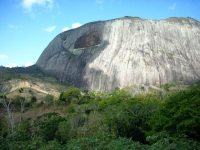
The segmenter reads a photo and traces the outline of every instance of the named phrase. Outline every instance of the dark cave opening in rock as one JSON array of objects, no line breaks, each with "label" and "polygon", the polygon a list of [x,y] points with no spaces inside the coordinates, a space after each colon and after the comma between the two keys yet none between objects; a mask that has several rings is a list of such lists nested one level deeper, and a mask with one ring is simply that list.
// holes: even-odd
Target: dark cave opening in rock
[{"label": "dark cave opening in rock", "polygon": [[74,45],[74,49],[88,47],[100,44],[100,40],[99,33],[96,31],[91,31],[93,32],[88,32],[81,36],[77,39]]}]

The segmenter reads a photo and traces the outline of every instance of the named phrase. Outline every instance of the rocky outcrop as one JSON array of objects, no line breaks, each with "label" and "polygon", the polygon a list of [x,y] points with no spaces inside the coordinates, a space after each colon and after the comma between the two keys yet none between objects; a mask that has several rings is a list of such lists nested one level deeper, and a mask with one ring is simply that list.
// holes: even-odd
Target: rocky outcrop
[{"label": "rocky outcrop", "polygon": [[37,61],[36,65],[44,71],[53,75],[54,75],[62,81],[66,82],[78,87],[101,91],[112,90],[116,87],[125,87],[134,85],[139,86],[143,85],[147,86],[159,84],[164,84],[170,82],[183,82],[187,83],[196,81],[200,79],[200,23],[192,18],[171,18],[164,20],[147,20],[139,18],[127,17],[105,21],[92,22],[75,29],[64,32],[55,37],[45,49]]}]

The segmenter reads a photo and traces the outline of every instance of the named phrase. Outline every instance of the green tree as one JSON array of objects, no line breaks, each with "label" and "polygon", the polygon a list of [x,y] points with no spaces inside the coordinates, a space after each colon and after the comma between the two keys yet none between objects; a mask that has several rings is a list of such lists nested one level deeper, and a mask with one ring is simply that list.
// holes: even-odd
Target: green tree
[{"label": "green tree", "polygon": [[62,91],[59,97],[59,100],[63,101],[69,103],[67,104],[71,103],[72,99],[78,99],[80,95],[80,90],[77,88],[70,88],[65,91],[63,93]]},{"label": "green tree", "polygon": [[73,131],[71,129],[71,125],[69,121],[62,121],[61,123],[60,121],[57,132],[57,137],[60,139],[58,140],[62,142],[60,143],[67,143],[69,139],[71,139],[73,136]]},{"label": "green tree", "polygon": [[53,112],[51,113],[47,113],[41,116],[37,117],[37,120],[35,120],[36,136],[41,136],[47,141],[53,140],[53,139],[57,138],[56,132],[58,131],[59,126],[60,122],[65,121],[66,121],[66,119],[60,116],[60,114]]},{"label": "green tree", "polygon": [[119,137],[119,138],[114,137],[108,134],[101,136],[85,137],[81,138],[73,139],[68,142],[67,147],[68,150],[105,150],[147,150],[149,146],[144,145],[139,143],[140,142],[135,142],[129,139]]},{"label": "green tree", "polygon": [[122,90],[116,89],[111,93],[110,93],[108,97],[106,97],[106,99],[101,100],[98,105],[98,109],[100,110],[104,110],[103,109],[108,107],[109,106],[115,106],[120,105],[121,102],[125,101],[130,98],[131,98],[131,96],[128,92],[123,89]]},{"label": "green tree", "polygon": [[180,135],[176,137],[173,137],[169,136],[169,134],[165,132],[159,132],[161,133],[157,133],[151,136],[149,136],[148,135],[147,140],[151,145],[148,149],[150,150],[163,149],[182,150],[198,150],[200,146],[200,142],[195,141],[190,139],[187,139],[184,135]]},{"label": "green tree", "polygon": [[2,144],[0,148],[1,150],[1,148],[6,150],[7,149],[14,149],[16,150],[25,149],[25,143],[27,146],[27,141],[31,140],[30,121],[31,120],[26,120],[21,122],[20,126],[17,126],[14,132],[11,133],[6,136],[5,137],[1,139]]},{"label": "green tree", "polygon": [[200,90],[200,85],[193,87],[183,91],[181,91],[171,96],[164,101],[156,113],[151,117],[150,124],[152,126],[155,133],[158,132],[165,131],[174,136],[178,135],[183,134],[187,135],[190,138],[192,138],[200,141]]},{"label": "green tree", "polygon": [[146,136],[151,129],[151,128],[148,124],[148,122],[150,117],[154,112],[157,106],[156,102],[142,102],[142,101],[135,98],[133,98],[125,101],[118,106],[114,107],[108,107],[105,111],[105,113],[103,117],[104,122],[108,125],[111,135],[112,133],[118,136],[130,138],[135,141],[145,142],[146,140]]}]

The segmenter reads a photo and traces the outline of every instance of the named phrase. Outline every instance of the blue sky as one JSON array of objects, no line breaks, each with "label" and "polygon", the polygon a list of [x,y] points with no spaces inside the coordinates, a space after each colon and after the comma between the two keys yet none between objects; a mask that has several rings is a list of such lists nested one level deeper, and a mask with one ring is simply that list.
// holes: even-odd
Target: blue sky
[{"label": "blue sky", "polygon": [[78,27],[89,22],[112,19],[127,16],[135,16],[147,19],[152,19],[157,20],[172,17],[191,17],[200,21],[200,0],[166,0],[168,1],[160,0],[0,0],[0,66],[5,66],[9,67],[16,66],[27,66],[36,63],[37,60],[42,52],[54,37],[63,31]]}]

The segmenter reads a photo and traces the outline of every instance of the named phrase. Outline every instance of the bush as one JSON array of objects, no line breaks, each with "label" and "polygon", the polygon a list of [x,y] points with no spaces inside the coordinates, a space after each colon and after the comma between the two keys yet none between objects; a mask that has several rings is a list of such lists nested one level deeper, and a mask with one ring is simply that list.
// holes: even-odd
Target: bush
[{"label": "bush", "polygon": [[113,91],[110,95],[110,96],[105,99],[100,101],[98,105],[98,109],[101,110],[102,110],[108,107],[109,106],[115,106],[120,105],[120,103],[132,97],[131,96],[127,91],[126,91],[122,89],[123,90],[119,90],[117,89]]},{"label": "bush", "polygon": [[45,145],[40,148],[40,150],[63,150],[62,146],[58,141],[54,140],[47,142]]},{"label": "bush", "polygon": [[70,140],[68,144],[67,145],[67,149],[70,150],[78,150],[76,149],[83,150],[87,150],[91,149],[100,150],[139,150],[146,149],[149,147],[144,145],[143,145],[138,142],[134,142],[129,139],[123,138],[115,138],[109,135],[104,135],[106,136],[99,136],[101,137],[95,136],[89,138],[85,137],[86,138],[81,138]]},{"label": "bush", "polygon": [[71,125],[69,121],[62,121],[61,123],[60,121],[57,132],[57,136],[59,140],[62,144],[65,143],[67,143],[69,139],[70,140],[73,136],[73,132],[71,130]]},{"label": "bush", "polygon": [[108,127],[111,134],[115,134],[116,136],[127,137],[125,138],[130,138],[135,141],[138,141],[144,143],[146,142],[146,135],[148,135],[151,130],[151,128],[148,122],[152,114],[153,114],[157,107],[157,101],[141,101],[142,97],[140,95],[140,99],[136,98],[133,98],[127,99],[116,106],[111,106],[106,109],[104,109],[103,121]]},{"label": "bush", "polygon": [[68,107],[67,105],[66,112],[69,113],[75,113],[75,109],[73,105],[71,103]]},{"label": "bush", "polygon": [[57,129],[58,131],[59,123],[61,122],[66,120],[66,119],[62,117],[57,113],[53,112],[54,113],[48,113],[38,117],[37,116],[37,120],[35,120],[35,124],[34,124],[36,128],[36,132],[35,130],[37,136],[41,136],[47,141],[54,140],[52,139],[57,138],[56,135]]},{"label": "bush", "polygon": [[157,133],[151,136],[148,136],[147,139],[148,142],[151,143],[150,150],[160,149],[164,149],[181,150],[198,150],[200,146],[200,143],[196,141],[189,139],[188,139],[183,135],[179,135],[179,137],[171,137],[165,132],[160,132],[162,133]]},{"label": "bush", "polygon": [[55,96],[51,95],[47,94],[44,100],[47,101],[53,101],[54,97]]},{"label": "bush", "polygon": [[61,101],[67,102],[69,105],[71,103],[72,99],[79,99],[80,95],[80,90],[77,88],[71,88],[69,89],[68,89],[60,94],[59,99]]}]

